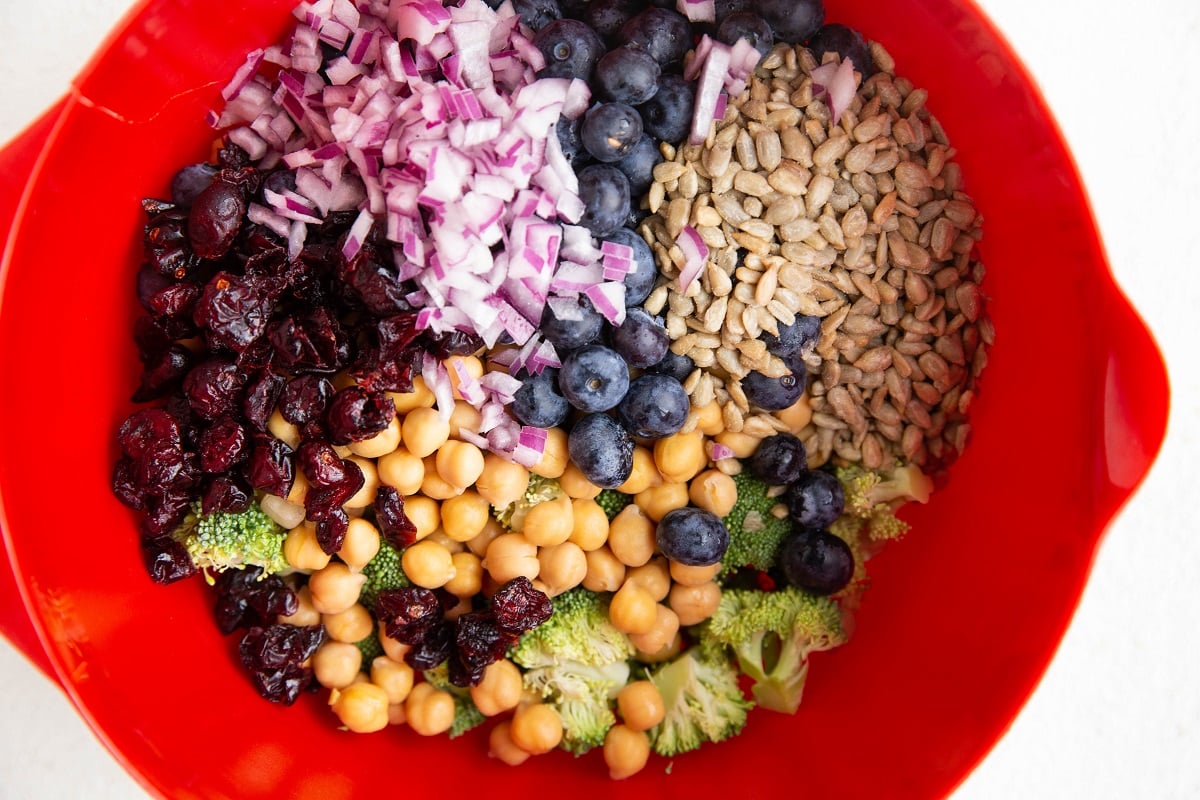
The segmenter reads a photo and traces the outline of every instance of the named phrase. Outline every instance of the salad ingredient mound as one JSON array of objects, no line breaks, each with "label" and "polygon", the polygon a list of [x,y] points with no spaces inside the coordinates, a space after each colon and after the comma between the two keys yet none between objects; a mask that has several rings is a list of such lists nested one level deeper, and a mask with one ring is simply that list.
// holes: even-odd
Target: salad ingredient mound
[{"label": "salad ingredient mound", "polygon": [[342,730],[367,734],[403,727],[418,735],[459,737],[484,726],[487,754],[513,766],[550,751],[590,752],[615,780],[739,734],[759,711],[797,712],[813,655],[846,643],[874,554],[909,531],[901,507],[929,500],[934,480],[966,445],[970,406],[991,340],[976,250],[981,225],[924,91],[897,75],[886,49],[826,17],[821,0],[770,0],[753,9],[688,0],[674,6],[600,0],[317,0],[297,5],[295,30],[281,43],[250,52],[207,121],[218,131],[210,159],[180,168],[165,199],[147,199],[134,338],[143,369],[111,479],[116,498],[140,514],[140,546],[150,578],[165,585],[200,574],[211,588],[218,631],[238,637],[238,656],[259,696],[284,706],[321,691]]}]

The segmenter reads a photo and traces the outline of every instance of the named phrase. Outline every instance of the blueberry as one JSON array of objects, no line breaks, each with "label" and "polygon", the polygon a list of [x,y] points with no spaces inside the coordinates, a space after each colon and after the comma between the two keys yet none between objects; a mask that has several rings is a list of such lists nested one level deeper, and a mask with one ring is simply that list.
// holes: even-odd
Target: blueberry
[{"label": "blueberry", "polygon": [[753,10],[753,3],[749,0],[715,0],[715,18],[719,24],[730,15],[735,13]]},{"label": "blueberry", "polygon": [[810,470],[802,473],[799,478],[790,484],[785,495],[785,500],[792,518],[801,525],[808,528],[821,529],[826,528],[840,517],[844,509],[844,492],[840,483],[834,475],[820,470]]},{"label": "blueberry", "polygon": [[591,483],[602,488],[616,488],[625,482],[632,473],[634,442],[628,433],[611,417],[602,413],[592,413],[581,418],[574,426],[568,436],[568,453],[571,460]]},{"label": "blueberry", "polygon": [[607,237],[623,226],[631,208],[629,181],[619,169],[609,164],[592,164],[578,172],[579,196],[583,202],[585,210],[579,223],[599,238]]},{"label": "blueberry", "polygon": [[663,517],[656,528],[656,543],[660,551],[670,560],[688,566],[707,566],[718,563],[724,556],[729,544],[729,533],[721,519],[711,512],[693,507],[685,507],[672,510]]},{"label": "blueberry", "polygon": [[670,346],[670,338],[665,327],[661,322],[639,307],[628,308],[625,320],[611,331],[610,341],[614,350],[623,357],[629,366],[640,368],[648,367],[661,361]]},{"label": "blueberry", "polygon": [[657,268],[652,251],[643,238],[633,230],[626,227],[622,227],[605,236],[606,240],[629,246],[633,251],[633,268],[624,276],[625,292],[625,306],[629,308],[641,304],[653,289],[657,273]]},{"label": "blueberry", "polygon": [[592,0],[587,5],[581,17],[587,23],[602,37],[606,40],[614,40],[620,29],[641,10],[643,6],[641,0]]},{"label": "blueberry", "polygon": [[[662,153],[649,135],[643,133],[625,155],[613,165],[629,179],[629,194],[631,198],[644,196],[654,182],[654,170],[663,160]],[[638,116],[638,127],[642,125],[642,118]]]},{"label": "blueberry", "polygon": [[538,73],[538,77],[545,77],[589,80],[598,61],[605,51],[604,44],[596,32],[583,22],[571,19],[560,19],[548,24],[535,34],[533,42],[545,58],[545,67]]},{"label": "blueberry", "polygon": [[561,116],[556,125],[556,131],[561,151],[576,171],[592,161],[584,146],[582,140],[582,132],[583,116],[572,119]]},{"label": "blueberry", "polygon": [[797,480],[807,469],[807,456],[804,444],[794,435],[787,433],[779,433],[762,440],[748,461],[748,468],[753,475],[769,484],[777,486],[785,486]]},{"label": "blueberry", "polygon": [[875,67],[866,42],[861,34],[853,28],[840,24],[829,24],[823,26],[808,43],[808,47],[819,63],[826,52],[836,52],[841,60],[851,59],[855,68],[864,78],[874,73]]},{"label": "blueberry", "polygon": [[686,422],[690,407],[688,396],[681,383],[669,375],[646,373],[634,380],[617,408],[617,416],[626,430],[636,437],[648,439],[660,439],[678,432]]},{"label": "blueberry", "polygon": [[574,319],[560,319],[549,304],[544,309],[539,328],[544,338],[552,343],[558,352],[562,354],[591,343],[598,338],[603,328],[604,318],[594,307],[589,299],[582,294],[577,298],[578,316]]},{"label": "blueberry", "polygon": [[559,19],[563,16],[558,0],[512,0],[513,9],[521,16],[521,22],[536,32],[552,22]]},{"label": "blueberry", "polygon": [[584,116],[581,131],[581,141],[587,152],[598,161],[609,163],[619,161],[631,152],[642,136],[643,124],[639,114],[635,109],[625,103],[614,102],[596,104]]},{"label": "blueberry", "polygon": [[789,407],[796,403],[804,393],[807,378],[804,364],[798,360],[789,365],[793,372],[778,378],[772,378],[753,370],[741,379],[741,387],[750,403],[765,411],[778,411]]},{"label": "blueberry", "polygon": [[820,336],[820,318],[815,316],[797,315],[794,322],[787,326],[780,326],[778,337],[764,331],[760,338],[765,342],[768,352],[781,358],[795,355],[804,356],[814,348]]},{"label": "blueberry", "polygon": [[650,100],[637,107],[643,121],[643,128],[645,132],[663,141],[674,143],[682,142],[691,129],[695,98],[695,86],[679,75],[670,74],[661,76],[658,90]]},{"label": "blueberry", "polygon": [[651,7],[645,10],[627,22],[619,31],[616,40],[622,44],[633,45],[643,50],[662,66],[666,66],[681,62],[688,51],[692,48],[693,36],[691,25],[686,17],[672,9]]},{"label": "blueberry", "polygon": [[601,412],[614,408],[624,396],[629,386],[628,368],[624,360],[615,351],[600,345],[589,345],[569,353],[564,359],[559,374],[559,389],[573,407],[585,412]]},{"label": "blueberry", "polygon": [[818,32],[824,22],[825,14],[823,0],[759,0],[755,5],[758,12],[770,24],[776,41],[802,45]]},{"label": "blueberry", "polygon": [[717,30],[717,39],[727,44],[733,45],[740,39],[746,39],[764,58],[771,50],[774,43],[774,38],[769,24],[760,15],[747,11],[732,14],[724,19]]},{"label": "blueberry", "polygon": [[837,592],[846,586],[853,575],[855,563],[853,554],[846,542],[825,530],[802,530],[789,535],[784,541],[780,553],[780,562],[784,575],[789,583],[812,594],[827,595]]},{"label": "blueberry", "polygon": [[649,372],[672,376],[681,383],[694,371],[695,365],[691,358],[685,355],[679,355],[669,349],[661,361],[649,368]]},{"label": "blueberry", "polygon": [[568,401],[557,392],[557,369],[547,368],[534,375],[521,373],[522,385],[515,393],[510,407],[513,414],[522,424],[543,428],[550,428],[560,425],[565,419],[570,409]]},{"label": "blueberry", "polygon": [[603,99],[634,105],[645,103],[657,93],[661,72],[660,66],[648,53],[630,46],[623,46],[614,49],[602,56],[596,64],[593,83],[598,95]]},{"label": "blueberry", "polygon": [[173,177],[171,182],[170,191],[172,202],[182,206],[190,206],[199,194],[211,184],[218,171],[217,167],[204,162],[200,162],[183,167]]}]

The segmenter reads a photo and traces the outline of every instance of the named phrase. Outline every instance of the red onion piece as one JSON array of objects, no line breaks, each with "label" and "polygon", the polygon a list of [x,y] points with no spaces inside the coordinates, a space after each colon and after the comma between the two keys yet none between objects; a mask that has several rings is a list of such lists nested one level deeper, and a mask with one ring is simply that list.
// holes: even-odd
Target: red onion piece
[{"label": "red onion piece", "polygon": [[715,22],[716,18],[714,0],[677,0],[675,8],[692,22]]},{"label": "red onion piece", "polygon": [[685,263],[679,275],[677,287],[680,293],[686,293],[693,282],[697,280],[707,261],[708,255],[708,248],[697,231],[689,225],[685,225],[676,241],[684,255]]}]

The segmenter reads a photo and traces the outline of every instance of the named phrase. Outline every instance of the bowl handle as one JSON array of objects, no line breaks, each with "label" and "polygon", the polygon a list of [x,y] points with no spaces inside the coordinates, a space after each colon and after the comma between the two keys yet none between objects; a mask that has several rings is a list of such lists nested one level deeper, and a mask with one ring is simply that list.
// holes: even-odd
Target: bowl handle
[{"label": "bowl handle", "polygon": [[[62,112],[66,100],[60,100],[0,150],[0,254],[3,251],[28,178],[47,138]],[[58,683],[55,671],[34,627],[20,593],[10,556],[4,542],[4,533],[0,530],[0,632],[49,678]]]}]

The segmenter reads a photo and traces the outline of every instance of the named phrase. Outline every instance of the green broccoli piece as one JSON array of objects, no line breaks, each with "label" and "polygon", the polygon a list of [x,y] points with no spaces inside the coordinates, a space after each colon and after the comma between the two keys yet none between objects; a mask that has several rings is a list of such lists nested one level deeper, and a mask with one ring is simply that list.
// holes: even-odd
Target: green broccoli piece
[{"label": "green broccoli piece", "polygon": [[560,664],[527,670],[523,675],[524,687],[538,695],[558,712],[565,729],[561,748],[578,755],[603,744],[607,732],[617,721],[612,708],[617,694],[629,681],[631,668],[627,661],[622,660],[599,666],[566,660]]},{"label": "green broccoli piece", "polygon": [[200,502],[195,502],[182,524],[172,533],[172,537],[185,547],[194,565],[205,573],[206,579],[212,582],[209,571],[222,572],[228,569],[242,569],[248,566],[261,567],[263,576],[291,569],[282,551],[286,532],[253,501],[245,511],[236,513],[218,512],[204,515]]},{"label": "green broccoli piece", "polygon": [[361,640],[355,643],[362,654],[362,660],[363,668],[368,671],[374,659],[384,654],[383,647],[376,633],[372,632]]},{"label": "green broccoli piece", "polygon": [[780,501],[768,495],[769,485],[744,469],[733,477],[737,490],[737,498],[729,514],[723,520],[729,532],[729,545],[722,560],[724,575],[746,566],[765,571],[775,566],[781,543],[794,528],[790,517],[778,518],[771,511]]},{"label": "green broccoli piece", "polygon": [[617,514],[632,502],[632,496],[613,489],[604,489],[597,496],[595,500],[605,512],[610,522],[614,519]]},{"label": "green broccoli piece", "polygon": [[493,512],[497,520],[505,527],[513,531],[522,531],[524,520],[531,508],[539,503],[556,499],[562,494],[562,488],[557,480],[540,476],[531,473],[528,486],[522,499],[503,507],[493,507]]},{"label": "green broccoli piece", "polygon": [[666,664],[648,673],[648,678],[659,691],[664,701],[665,713],[664,720],[650,730],[651,744],[656,753],[668,757],[699,748],[705,742],[720,742],[740,733],[746,723],[749,709],[754,705],[741,694],[738,672],[727,657],[709,659],[697,648],[693,647]]},{"label": "green broccoli piece", "polygon": [[831,649],[846,642],[840,607],[833,599],[809,594],[793,586],[769,592],[750,589],[728,589],[723,592],[717,610],[701,628],[701,637],[709,640],[708,647],[724,646],[731,649],[741,670],[754,681],[752,692],[758,705],[776,711],[794,714],[800,703],[808,668],[809,653]]},{"label": "green broccoli piece", "polygon": [[486,720],[485,716],[475,705],[467,688],[456,686],[450,682],[448,663],[443,663],[422,673],[426,681],[438,689],[448,692],[454,698],[455,706],[454,718],[448,732],[449,738],[455,738],[480,725]]},{"label": "green broccoli piece", "polygon": [[[895,516],[895,511],[905,503],[913,500],[923,503],[927,502],[933,487],[932,480],[914,465],[901,466],[887,475],[858,465],[850,465],[836,469],[836,474],[843,487],[846,500],[844,514],[860,521],[859,526],[872,541],[884,541],[898,539],[909,531],[909,525]],[[852,523],[846,522],[843,527],[846,531]]]},{"label": "green broccoli piece", "polygon": [[553,612],[548,620],[532,630],[521,635],[516,645],[510,650],[509,657],[520,666],[529,669],[559,665],[567,660],[591,666],[602,666],[629,659],[634,655],[635,649],[627,636],[611,624],[608,614],[607,603],[600,594],[577,587],[552,598]]},{"label": "green broccoli piece", "polygon": [[411,583],[403,571],[401,564],[402,550],[395,547],[384,538],[381,538],[379,552],[360,570],[367,579],[361,590],[359,602],[374,613],[376,599],[381,591],[409,587]]}]

